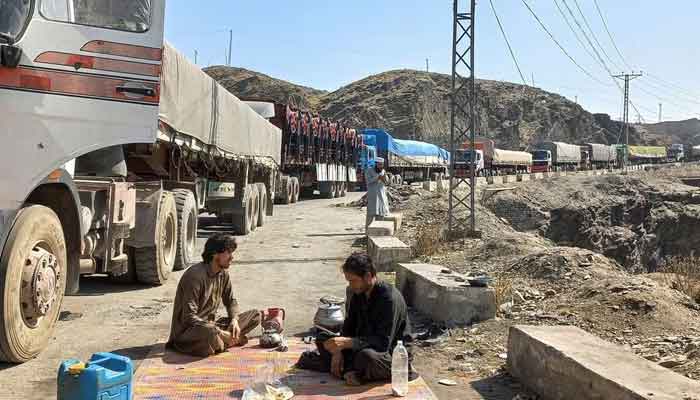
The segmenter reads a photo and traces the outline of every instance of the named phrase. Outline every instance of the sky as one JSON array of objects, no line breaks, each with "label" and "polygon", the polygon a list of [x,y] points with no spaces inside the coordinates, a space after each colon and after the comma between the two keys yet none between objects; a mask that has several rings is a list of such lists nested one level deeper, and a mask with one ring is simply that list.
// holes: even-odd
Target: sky
[{"label": "sky", "polygon": [[[494,16],[491,1],[500,19],[527,84],[558,94],[579,102],[587,111],[605,113],[620,119],[623,96],[603,64],[614,74],[641,71],[643,76],[630,82],[630,121],[639,120],[635,106],[644,122],[658,122],[659,106],[662,102],[662,120],[700,119],[700,80],[697,75],[700,58],[700,0],[525,0],[562,47],[582,68],[577,67],[543,30],[521,0],[478,0],[476,14],[476,78],[522,82]],[[271,1],[209,0],[201,2],[168,0],[166,15],[166,39],[193,60],[195,49],[199,66],[226,64],[230,29],[232,33],[232,65],[249,69],[298,84],[331,91],[373,74],[402,68],[425,70],[427,58],[430,72],[451,73],[453,0],[377,0],[327,1],[317,0]],[[557,7],[557,3],[578,36],[579,42]],[[610,31],[609,36],[596,7],[596,1]],[[460,0],[464,8],[468,7],[467,0]],[[599,55],[588,44],[589,39]],[[578,26],[587,32],[585,37]]]}]

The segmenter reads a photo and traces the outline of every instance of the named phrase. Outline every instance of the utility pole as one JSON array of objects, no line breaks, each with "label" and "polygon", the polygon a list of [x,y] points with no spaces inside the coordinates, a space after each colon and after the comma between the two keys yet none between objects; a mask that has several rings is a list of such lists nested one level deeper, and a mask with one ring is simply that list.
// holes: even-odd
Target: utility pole
[{"label": "utility pole", "polygon": [[532,79],[532,86],[535,87],[535,83],[534,72],[531,73]]},{"label": "utility pole", "polygon": [[661,123],[662,121],[662,103],[659,103],[659,109],[658,122]]},{"label": "utility pole", "polygon": [[578,97],[576,94],[575,99],[575,103],[578,104]]},{"label": "utility pole", "polygon": [[626,154],[623,160],[623,171],[626,170],[627,158],[629,143],[629,95],[630,81],[638,77],[642,77],[642,73],[626,73],[612,76],[618,79],[623,79],[625,83],[624,94],[624,98],[623,119],[625,134],[625,148]]},{"label": "utility pole", "polygon": [[[450,181],[448,210],[448,221],[449,237],[454,238],[461,236],[480,237],[476,230],[476,210],[475,206],[476,186],[476,160],[475,143],[477,116],[476,110],[477,96],[475,81],[475,20],[476,0],[453,0],[452,72],[451,87],[450,152]],[[468,171],[460,167],[456,174],[456,151],[465,141],[469,144],[471,150],[468,165]],[[467,187],[467,193],[456,190],[463,184]],[[462,10],[460,3],[469,5],[466,10]],[[461,209],[467,212],[461,215],[457,213]]]},{"label": "utility pole", "polygon": [[194,61],[195,65],[197,65],[198,57],[198,52],[195,48],[194,53]]},{"label": "utility pole", "polygon": [[232,41],[233,35],[232,30],[229,30],[229,44],[228,51],[227,64],[230,68],[232,60],[231,56],[232,50]]},{"label": "utility pole", "polygon": [[429,60],[430,59],[426,58],[426,72],[430,73],[428,72],[430,72],[429,69]]}]

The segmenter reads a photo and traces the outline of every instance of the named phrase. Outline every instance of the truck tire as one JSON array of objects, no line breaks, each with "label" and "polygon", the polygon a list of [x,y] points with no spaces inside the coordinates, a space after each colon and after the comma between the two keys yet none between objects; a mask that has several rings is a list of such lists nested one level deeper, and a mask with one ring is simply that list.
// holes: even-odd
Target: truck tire
[{"label": "truck tire", "polygon": [[196,263],[196,244],[198,224],[198,209],[196,199],[194,195],[190,190],[184,189],[175,189],[173,192],[175,198],[177,213],[177,239],[176,256],[173,270],[177,271],[183,270]]},{"label": "truck tire", "polygon": [[246,187],[246,190],[250,190],[247,206],[251,211],[249,220],[250,226],[250,231],[255,231],[258,226],[258,222],[260,211],[260,207],[258,190],[257,185],[251,184]]},{"label": "truck tire", "polygon": [[259,213],[257,221],[257,226],[264,226],[267,213],[267,202],[268,198],[266,185],[263,183],[258,183],[256,184],[258,191],[259,209]]},{"label": "truck tire", "polygon": [[152,247],[138,248],[134,248],[134,261],[137,279],[142,283],[157,285],[161,285],[165,283],[174,267],[177,249],[178,219],[175,197],[172,192],[163,191],[161,196],[158,214],[154,223],[156,224],[155,230],[156,246]]},{"label": "truck tire", "polygon": [[292,186],[292,196],[291,203],[297,203],[299,199],[300,189],[300,183],[298,178],[296,177],[291,177],[290,179]]},{"label": "truck tire", "polygon": [[290,177],[286,176],[281,177],[280,200],[280,204],[289,204],[292,202],[293,192],[293,186]]},{"label": "truck tire", "polygon": [[314,190],[313,186],[310,186],[306,187],[302,187],[300,190],[300,198],[304,199],[308,199],[313,197],[314,195]]},{"label": "truck tire", "polygon": [[48,207],[33,205],[20,210],[9,234],[0,264],[0,361],[15,363],[25,362],[37,356],[46,346],[53,333],[65,291],[67,272],[67,250],[62,226],[57,215]]},{"label": "truck tire", "polygon": [[404,182],[402,176],[400,175],[396,175],[395,180],[396,178],[396,185],[398,186],[402,186]]}]

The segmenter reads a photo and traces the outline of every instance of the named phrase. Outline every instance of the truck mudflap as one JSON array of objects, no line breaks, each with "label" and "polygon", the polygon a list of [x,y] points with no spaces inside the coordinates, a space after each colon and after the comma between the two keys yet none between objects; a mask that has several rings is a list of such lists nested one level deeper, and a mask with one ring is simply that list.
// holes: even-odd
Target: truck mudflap
[{"label": "truck mudflap", "polygon": [[159,182],[136,183],[136,207],[135,218],[138,223],[138,229],[134,229],[132,236],[126,240],[126,245],[130,247],[139,248],[144,248],[156,246],[156,223],[159,210],[160,201],[163,190],[160,180]]}]

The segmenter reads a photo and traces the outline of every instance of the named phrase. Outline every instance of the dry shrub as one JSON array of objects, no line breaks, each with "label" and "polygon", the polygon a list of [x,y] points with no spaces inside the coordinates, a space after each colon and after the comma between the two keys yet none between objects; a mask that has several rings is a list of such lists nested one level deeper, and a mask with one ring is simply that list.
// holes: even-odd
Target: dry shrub
[{"label": "dry shrub", "polygon": [[668,260],[663,270],[666,274],[667,283],[671,287],[687,295],[696,301],[700,302],[700,258],[694,257],[673,257]]},{"label": "dry shrub", "polygon": [[419,231],[415,247],[415,253],[416,257],[425,256],[431,256],[437,253],[439,249],[442,235],[441,228],[439,225],[430,225]]},{"label": "dry shrub", "polygon": [[508,277],[504,276],[500,276],[495,278],[492,286],[494,288],[497,307],[512,300],[513,294],[513,286],[512,279]]}]

